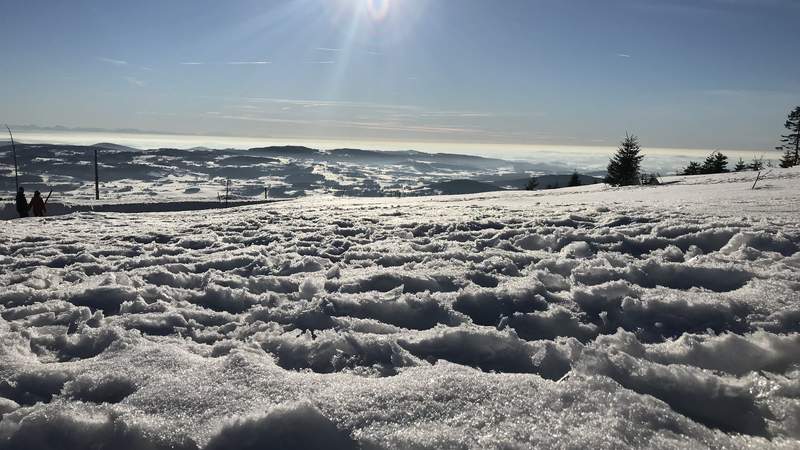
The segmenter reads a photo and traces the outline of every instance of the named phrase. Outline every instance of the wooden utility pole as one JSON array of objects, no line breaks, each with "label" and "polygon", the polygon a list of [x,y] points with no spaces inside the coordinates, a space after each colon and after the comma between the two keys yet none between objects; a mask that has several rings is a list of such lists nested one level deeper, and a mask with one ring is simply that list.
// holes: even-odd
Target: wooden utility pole
[{"label": "wooden utility pole", "polygon": [[12,150],[14,165],[15,181],[16,191],[19,191],[18,168],[17,157],[13,135],[7,124],[6,126],[8,131],[11,139]]},{"label": "wooden utility pole", "polygon": [[226,206],[228,205],[229,197],[230,179],[226,179],[226,185],[225,198],[225,202]]},{"label": "wooden utility pole", "polygon": [[98,159],[98,152],[97,148],[94,148],[94,167],[95,189],[95,194],[96,200],[100,200],[99,182]]}]

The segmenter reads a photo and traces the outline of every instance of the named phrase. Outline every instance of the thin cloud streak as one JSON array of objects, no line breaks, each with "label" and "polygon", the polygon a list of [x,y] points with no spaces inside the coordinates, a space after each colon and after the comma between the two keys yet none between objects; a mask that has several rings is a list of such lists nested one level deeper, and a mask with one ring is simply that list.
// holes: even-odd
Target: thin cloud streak
[{"label": "thin cloud streak", "polygon": [[395,110],[418,110],[419,108],[415,106],[406,105],[384,104],[368,102],[345,101],[327,100],[303,99],[287,99],[273,98],[249,97],[247,98],[228,98],[225,100],[238,101],[242,101],[252,103],[268,103],[290,105],[304,107],[332,107],[355,108]]},{"label": "thin cloud streak", "polygon": [[473,128],[442,126],[424,126],[408,125],[385,122],[348,121],[334,120],[314,120],[292,119],[284,119],[268,117],[259,117],[235,115],[226,115],[210,114],[216,118],[243,121],[305,125],[326,126],[361,129],[386,131],[415,132],[439,134],[478,134],[487,132],[481,129]]},{"label": "thin cloud streak", "polygon": [[[314,49],[315,51],[331,53],[339,53],[345,50],[340,48],[322,47],[318,47]],[[356,49],[355,52],[358,53],[358,52],[374,56],[379,56],[383,54],[378,51],[370,49],[360,50]]]},{"label": "thin cloud streak", "polygon": [[225,62],[211,63],[195,61],[189,61],[178,63],[181,65],[199,66],[200,65],[268,65],[273,63],[270,61],[231,61]]},{"label": "thin cloud streak", "polygon": [[124,77],[125,80],[132,85],[139,87],[143,87],[146,86],[146,82],[143,81],[137,78],[128,76],[129,77]]},{"label": "thin cloud streak", "polygon": [[111,58],[99,57],[98,60],[106,63],[118,66],[121,66],[128,65],[128,62],[123,60],[113,59]]},{"label": "thin cloud streak", "polygon": [[[396,104],[389,104],[369,102],[311,99],[291,99],[256,97],[203,97],[223,100],[237,104],[231,107],[239,109],[256,109],[245,104],[272,104],[280,106],[282,111],[289,111],[291,107],[304,108],[321,108],[365,110],[388,113],[390,117],[401,119],[441,118],[448,119],[454,118],[459,119],[477,119],[498,117],[498,113],[469,110],[432,110],[418,105]],[[501,114],[506,117],[510,117],[514,114]]]}]

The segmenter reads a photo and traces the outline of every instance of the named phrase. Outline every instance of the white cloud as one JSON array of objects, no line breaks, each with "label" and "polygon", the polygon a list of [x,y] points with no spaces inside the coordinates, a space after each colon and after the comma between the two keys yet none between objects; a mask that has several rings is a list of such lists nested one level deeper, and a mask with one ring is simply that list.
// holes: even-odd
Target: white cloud
[{"label": "white cloud", "polygon": [[132,85],[140,87],[142,87],[146,86],[146,82],[137,78],[129,76],[123,78]]},{"label": "white cloud", "polygon": [[215,62],[211,62],[189,61],[179,63],[182,65],[265,65],[272,64],[272,61],[260,60],[254,61],[237,61]]},{"label": "white cloud", "polygon": [[414,106],[390,104],[386,104],[367,102],[327,100],[311,99],[290,99],[251,97],[240,99],[230,99],[233,100],[239,100],[252,103],[270,103],[297,106],[300,107],[326,107],[349,108],[381,109],[392,110],[415,110],[420,108]]},{"label": "white cloud", "polygon": [[249,115],[226,114],[213,116],[224,119],[241,121],[306,125],[372,130],[407,132],[415,132],[431,134],[465,134],[469,133],[480,134],[487,132],[481,129],[452,126],[439,126],[435,125],[425,126],[393,122],[330,120],[286,119]]},{"label": "white cloud", "polygon": [[114,59],[110,58],[100,57],[98,60],[106,63],[118,66],[121,66],[128,65],[128,62],[123,60]]},{"label": "white cloud", "polygon": [[[348,52],[354,51],[373,56],[379,56],[383,53],[373,49],[356,49],[354,50],[348,49]],[[313,50],[320,52],[337,53],[343,52],[346,50],[341,48],[322,47],[318,47]]]},{"label": "white cloud", "polygon": [[230,62],[227,62],[223,64],[230,65],[264,65],[271,64],[271,62],[269,61],[234,61]]}]

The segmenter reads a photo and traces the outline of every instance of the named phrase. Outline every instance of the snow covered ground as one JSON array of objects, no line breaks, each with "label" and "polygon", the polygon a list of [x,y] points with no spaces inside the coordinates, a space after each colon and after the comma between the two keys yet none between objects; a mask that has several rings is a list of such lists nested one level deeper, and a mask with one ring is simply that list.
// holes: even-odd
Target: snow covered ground
[{"label": "snow covered ground", "polygon": [[0,448],[218,449],[296,448],[800,448],[800,170],[776,170],[753,191],[753,173],[670,179],[660,187],[614,189],[599,185],[553,191],[488,193],[468,196],[390,199],[311,198],[277,204],[215,211],[133,214],[82,212],[55,218],[3,222],[0,250]]}]

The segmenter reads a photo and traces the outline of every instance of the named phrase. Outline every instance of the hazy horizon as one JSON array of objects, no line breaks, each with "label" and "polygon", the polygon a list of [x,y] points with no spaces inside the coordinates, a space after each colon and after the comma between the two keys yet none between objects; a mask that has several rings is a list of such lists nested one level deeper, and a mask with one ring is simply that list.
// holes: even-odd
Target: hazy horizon
[{"label": "hazy horizon", "polygon": [[[570,169],[589,172],[603,171],[609,158],[616,150],[618,146],[537,145],[447,143],[379,141],[355,141],[273,137],[189,135],[144,132],[128,133],[109,131],[33,131],[12,129],[17,143],[38,144],[90,145],[101,143],[111,143],[145,150],[159,148],[189,149],[199,147],[218,149],[244,149],[274,146],[303,146],[320,150],[348,148],[379,151],[391,151],[410,150],[432,153],[460,154],[532,162],[558,162]],[[649,147],[643,144],[643,152],[646,156],[643,166],[648,170],[668,174],[680,170],[691,160],[700,161],[714,151],[723,151],[733,163],[740,157],[747,161],[755,157],[762,157],[766,160],[776,160],[779,154],[773,151],[759,151],[716,149],[689,149]]]}]

